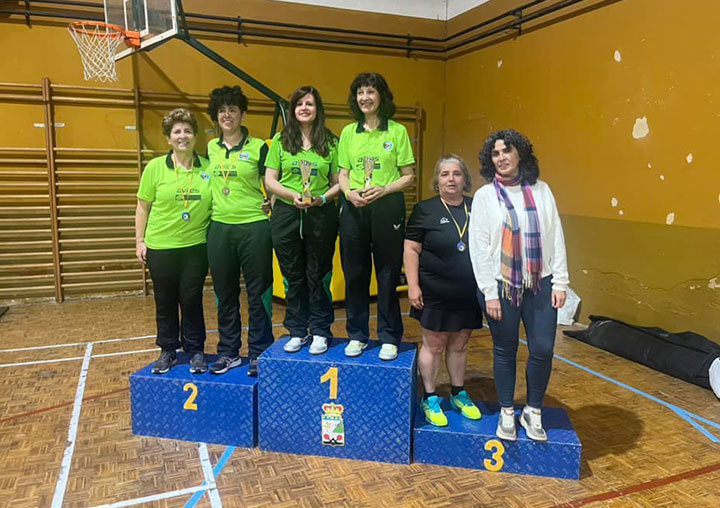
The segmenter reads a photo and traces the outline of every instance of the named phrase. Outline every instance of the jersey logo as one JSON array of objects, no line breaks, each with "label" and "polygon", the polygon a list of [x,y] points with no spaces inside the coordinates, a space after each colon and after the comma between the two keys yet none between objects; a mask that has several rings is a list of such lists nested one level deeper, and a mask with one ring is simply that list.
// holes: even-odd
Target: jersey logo
[{"label": "jersey logo", "polygon": [[244,161],[248,161],[250,157],[249,153],[247,152],[241,152],[239,155],[239,159]]},{"label": "jersey logo", "polygon": [[401,223],[395,224],[392,225],[394,230],[396,231],[400,230],[400,229],[402,225],[402,221]]},{"label": "jersey logo", "polygon": [[388,151],[392,150],[393,146],[394,146],[392,142],[390,141],[385,141],[383,144],[383,146],[384,150]]},{"label": "jersey logo", "polygon": [[202,180],[206,181],[210,179],[210,175],[207,172],[203,171],[200,175]]},{"label": "jersey logo", "polygon": [[446,217],[442,217],[440,220],[440,224],[446,224],[450,223],[450,220]]}]

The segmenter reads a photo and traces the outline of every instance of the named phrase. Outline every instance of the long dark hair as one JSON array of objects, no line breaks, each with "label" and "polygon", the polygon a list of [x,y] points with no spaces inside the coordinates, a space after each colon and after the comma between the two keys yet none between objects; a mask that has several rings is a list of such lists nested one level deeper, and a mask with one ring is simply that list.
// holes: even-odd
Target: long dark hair
[{"label": "long dark hair", "polygon": [[353,81],[350,86],[350,91],[348,99],[348,104],[351,110],[352,116],[359,122],[364,122],[364,116],[357,103],[357,93],[358,89],[364,86],[372,87],[379,93],[380,99],[380,105],[378,111],[378,115],[381,121],[385,121],[393,117],[396,111],[396,107],[394,103],[394,97],[386,81],[382,75],[377,73],[360,73]]},{"label": "long dark hair", "polygon": [[292,93],[289,103],[287,118],[287,124],[282,131],[281,140],[283,149],[294,155],[303,150],[301,126],[295,115],[295,109],[301,98],[308,94],[312,95],[314,99],[316,108],[316,117],[312,126],[310,139],[313,151],[323,157],[329,156],[331,145],[337,144],[337,137],[330,130],[325,127],[325,117],[324,106],[319,92],[312,86],[306,85],[300,87]]},{"label": "long dark hair", "polygon": [[535,184],[539,177],[540,171],[537,158],[534,153],[532,143],[524,135],[513,129],[507,129],[494,132],[486,139],[479,155],[479,159],[481,166],[481,175],[489,182],[493,180],[496,170],[492,160],[492,154],[496,141],[501,140],[504,142],[506,147],[516,147],[519,157],[519,173],[531,185]]}]

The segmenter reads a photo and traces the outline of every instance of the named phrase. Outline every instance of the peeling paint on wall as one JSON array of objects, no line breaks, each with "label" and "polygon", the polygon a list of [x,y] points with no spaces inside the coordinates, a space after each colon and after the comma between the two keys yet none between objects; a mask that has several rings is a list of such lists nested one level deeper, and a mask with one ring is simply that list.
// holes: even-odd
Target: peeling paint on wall
[{"label": "peeling paint on wall", "polygon": [[693,159],[693,157],[692,153],[690,153],[686,156],[686,160],[688,164],[692,163]]},{"label": "peeling paint on wall", "polygon": [[660,177],[659,175],[660,180],[664,181],[665,180],[665,176],[661,174]]},{"label": "peeling paint on wall", "polygon": [[644,138],[649,132],[648,122],[646,117],[642,117],[635,120],[632,136],[636,139]]},{"label": "peeling paint on wall", "polygon": [[675,213],[671,212],[667,214],[666,219],[666,224],[669,225],[673,224],[675,219]]},{"label": "peeling paint on wall", "polygon": [[618,205],[618,201],[616,197],[612,197],[611,202],[611,206],[613,207],[617,207]]},{"label": "peeling paint on wall", "polygon": [[620,62],[622,60],[621,53],[617,50],[615,50],[614,55],[614,59],[616,62]]},{"label": "peeling paint on wall", "polygon": [[715,278],[710,279],[708,283],[708,288],[711,289],[720,289],[720,283],[717,282],[717,277],[713,277]]},{"label": "peeling paint on wall", "polygon": [[499,61],[498,59],[497,66],[498,68],[502,67],[503,63],[503,61],[501,58]]},{"label": "peeling paint on wall", "polygon": [[619,215],[623,216],[624,214],[624,210],[621,209],[618,211]]}]

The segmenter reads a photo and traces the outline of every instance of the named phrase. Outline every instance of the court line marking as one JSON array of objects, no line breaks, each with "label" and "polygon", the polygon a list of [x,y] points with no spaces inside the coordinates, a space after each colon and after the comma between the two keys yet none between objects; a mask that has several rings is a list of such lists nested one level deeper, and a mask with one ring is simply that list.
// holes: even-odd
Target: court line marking
[{"label": "court line marking", "polygon": [[65,449],[51,506],[53,508],[61,508],[66,490],[74,451],[82,405],[82,401],[92,354],[93,344],[89,343],[86,347],[77,387],[72,414],[68,431],[68,435],[67,439],[68,443]]},{"label": "court line marking", "polygon": [[206,443],[199,443],[199,452],[201,464],[205,478],[203,485],[207,485],[209,490],[206,491],[208,494],[212,508],[222,508],[222,504],[216,484],[215,478],[210,460]]},{"label": "court line marking", "polygon": [[164,493],[156,494],[115,503],[96,506],[95,508],[117,508],[142,504],[185,495],[200,491],[204,491],[208,488],[201,485]]},{"label": "court line marking", "polygon": [[[236,447],[232,446],[228,446],[223,453],[218,462],[213,469],[213,473],[216,478],[225,466],[234,451],[235,451]],[[205,493],[199,491],[194,494],[188,501],[183,508],[191,508],[195,507]]]},{"label": "court line marking", "polygon": [[[720,424],[707,419],[672,404],[615,379],[603,374],[557,354],[553,354],[553,357],[593,375],[637,394],[661,405],[669,409],[687,422],[699,431],[714,443],[720,442],[720,440],[697,422],[695,420],[702,422],[715,428],[720,429]],[[527,341],[520,339],[521,342],[527,346]]]},{"label": "court line marking", "polygon": [[667,477],[649,481],[616,490],[594,495],[553,506],[552,508],[576,508],[588,504],[613,499],[635,493],[656,488],[680,481],[700,476],[720,470],[720,462],[712,465],[688,471]]}]

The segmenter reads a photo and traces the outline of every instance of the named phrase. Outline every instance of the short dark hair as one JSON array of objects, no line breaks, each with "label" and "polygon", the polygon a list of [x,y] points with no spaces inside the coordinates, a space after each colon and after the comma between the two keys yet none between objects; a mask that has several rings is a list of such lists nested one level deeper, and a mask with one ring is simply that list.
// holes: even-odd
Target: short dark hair
[{"label": "short dark hair", "polygon": [[329,155],[331,145],[337,144],[337,138],[325,125],[325,113],[322,99],[317,89],[309,85],[298,87],[291,95],[287,111],[287,123],[282,132],[281,139],[282,145],[284,150],[294,155],[301,151],[303,147],[302,136],[300,125],[295,115],[295,109],[299,101],[308,94],[312,95],[315,101],[316,115],[311,132],[311,138],[312,150],[325,158]]},{"label": "short dark hair", "polygon": [[535,184],[540,174],[537,157],[535,156],[532,143],[523,135],[514,129],[506,129],[494,132],[488,136],[484,143],[479,155],[479,159],[481,166],[481,175],[489,182],[493,180],[496,170],[492,160],[492,153],[494,149],[496,141],[502,140],[507,147],[515,147],[518,152],[519,158],[519,173],[530,185]]},{"label": "short dark hair", "polygon": [[188,109],[182,108],[176,108],[163,117],[162,122],[162,127],[164,135],[169,138],[174,125],[178,123],[186,123],[191,126],[194,134],[197,134],[198,130],[198,124],[193,114]]},{"label": "short dark hair", "polygon": [[213,89],[210,94],[209,105],[207,111],[213,121],[217,123],[217,115],[220,108],[224,106],[237,106],[243,114],[248,110],[248,99],[243,92],[240,86],[224,86],[220,88]]},{"label": "short dark hair", "polygon": [[357,103],[357,93],[358,89],[364,86],[369,86],[374,88],[379,93],[381,102],[378,111],[378,115],[381,120],[387,120],[393,117],[396,111],[396,107],[394,103],[394,97],[386,81],[382,75],[377,73],[362,73],[357,75],[351,84],[348,102],[352,115],[357,122],[364,122],[364,116]]}]

